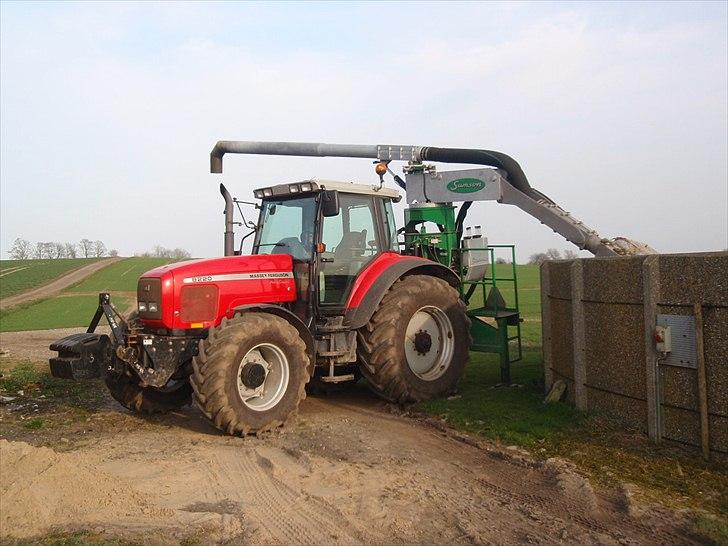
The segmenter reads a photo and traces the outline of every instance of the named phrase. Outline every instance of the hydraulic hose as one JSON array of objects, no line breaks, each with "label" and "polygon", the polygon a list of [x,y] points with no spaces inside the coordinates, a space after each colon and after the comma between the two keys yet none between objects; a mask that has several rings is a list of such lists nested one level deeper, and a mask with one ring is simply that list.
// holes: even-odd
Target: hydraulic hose
[{"label": "hydraulic hose", "polygon": [[448,163],[457,163],[483,165],[490,166],[504,170],[507,174],[509,183],[526,195],[531,195],[531,187],[525,174],[519,164],[514,159],[507,155],[497,151],[473,149],[422,147],[420,151],[420,159]]}]

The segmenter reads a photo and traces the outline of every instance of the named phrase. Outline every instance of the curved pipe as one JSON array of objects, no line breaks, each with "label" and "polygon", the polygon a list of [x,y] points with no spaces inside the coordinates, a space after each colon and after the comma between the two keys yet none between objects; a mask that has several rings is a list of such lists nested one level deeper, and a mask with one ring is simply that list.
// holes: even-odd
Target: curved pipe
[{"label": "curved pipe", "polygon": [[421,147],[421,159],[446,163],[472,164],[490,166],[504,170],[507,174],[508,181],[516,188],[522,192],[530,195],[531,187],[525,174],[519,164],[512,157],[497,151],[473,149]]},{"label": "curved pipe", "polygon": [[421,161],[426,160],[448,163],[474,164],[495,167],[506,172],[508,180],[514,187],[535,199],[544,199],[543,194],[535,195],[522,168],[512,157],[497,151],[474,149],[423,147],[408,145],[360,145],[284,142],[236,141],[218,141],[210,153],[210,173],[223,173],[223,156],[228,153],[259,155],[280,155],[314,157],[336,157],[367,158],[385,160]]}]

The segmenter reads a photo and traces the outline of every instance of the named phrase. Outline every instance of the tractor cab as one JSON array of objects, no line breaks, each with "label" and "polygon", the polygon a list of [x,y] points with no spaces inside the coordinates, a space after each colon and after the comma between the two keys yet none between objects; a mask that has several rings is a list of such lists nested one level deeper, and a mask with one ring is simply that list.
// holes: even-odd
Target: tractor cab
[{"label": "tractor cab", "polygon": [[287,254],[293,258],[293,271],[298,293],[297,314],[301,315],[316,309],[325,314],[343,314],[352,285],[359,274],[380,253],[398,251],[396,227],[392,204],[400,200],[399,192],[391,189],[368,185],[314,179],[293,184],[283,184],[255,190],[254,195],[262,200],[259,218],[252,250],[252,254]]}]

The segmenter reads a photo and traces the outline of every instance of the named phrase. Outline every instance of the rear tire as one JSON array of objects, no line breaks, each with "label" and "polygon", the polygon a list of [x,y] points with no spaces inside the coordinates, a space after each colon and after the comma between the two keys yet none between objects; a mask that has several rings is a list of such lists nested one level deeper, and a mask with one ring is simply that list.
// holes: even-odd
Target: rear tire
[{"label": "rear tire", "polygon": [[466,313],[466,308],[455,289],[442,279],[424,275],[411,275],[395,282],[385,295],[369,322],[358,331],[358,351],[361,370],[371,389],[380,396],[394,403],[407,404],[455,393],[469,357],[470,338],[470,320]]},{"label": "rear tire", "polygon": [[190,378],[196,404],[216,427],[232,435],[243,435],[268,431],[283,425],[296,413],[300,402],[305,398],[305,387],[310,378],[309,359],[304,342],[295,328],[283,318],[265,313],[248,313],[229,319],[225,318],[217,328],[211,329],[208,338],[200,341],[198,355],[193,358],[193,372]]},{"label": "rear tire", "polygon": [[[177,380],[171,380],[164,389],[159,389],[141,386],[139,377],[122,374],[106,374],[105,382],[112,397],[123,406],[134,412],[147,414],[164,413],[179,409],[192,403],[192,388],[187,379]],[[139,322],[138,313],[134,310],[126,319],[130,327],[137,326]]]}]

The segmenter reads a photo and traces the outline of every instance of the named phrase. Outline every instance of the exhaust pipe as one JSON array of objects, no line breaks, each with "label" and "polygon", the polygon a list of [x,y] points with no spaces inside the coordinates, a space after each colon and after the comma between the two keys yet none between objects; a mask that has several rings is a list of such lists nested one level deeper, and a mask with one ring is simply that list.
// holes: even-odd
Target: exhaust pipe
[{"label": "exhaust pipe", "polygon": [[225,202],[225,207],[224,211],[225,219],[224,244],[224,256],[230,256],[235,255],[234,242],[234,219],[233,200],[230,194],[224,185],[221,183],[219,188]]}]

